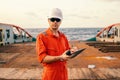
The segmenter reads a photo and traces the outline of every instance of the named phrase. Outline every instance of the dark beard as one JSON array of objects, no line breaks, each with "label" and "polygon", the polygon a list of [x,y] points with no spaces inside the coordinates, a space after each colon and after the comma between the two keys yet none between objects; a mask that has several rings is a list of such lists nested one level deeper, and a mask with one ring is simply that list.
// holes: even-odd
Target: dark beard
[{"label": "dark beard", "polygon": [[58,30],[58,28],[52,28],[52,30]]}]

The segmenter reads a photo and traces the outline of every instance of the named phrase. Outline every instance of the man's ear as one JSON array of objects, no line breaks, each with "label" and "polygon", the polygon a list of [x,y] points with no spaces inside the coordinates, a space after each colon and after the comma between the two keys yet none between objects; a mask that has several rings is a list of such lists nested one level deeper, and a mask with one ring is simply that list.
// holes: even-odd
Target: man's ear
[{"label": "man's ear", "polygon": [[48,18],[48,23],[50,21]]}]

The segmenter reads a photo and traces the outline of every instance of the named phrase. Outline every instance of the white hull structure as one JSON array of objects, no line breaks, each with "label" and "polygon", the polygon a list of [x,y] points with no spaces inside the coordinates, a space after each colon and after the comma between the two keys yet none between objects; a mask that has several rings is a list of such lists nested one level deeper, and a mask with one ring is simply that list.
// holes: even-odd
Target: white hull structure
[{"label": "white hull structure", "polygon": [[118,24],[114,24],[107,27],[103,29],[99,32],[98,33],[96,36],[96,40],[98,41],[105,42],[116,42],[114,43],[120,42],[120,23],[116,23]]},{"label": "white hull structure", "polygon": [[26,31],[20,27],[15,25],[10,24],[0,23],[0,45],[4,45],[9,44],[21,42],[29,42],[33,41],[33,37]]}]

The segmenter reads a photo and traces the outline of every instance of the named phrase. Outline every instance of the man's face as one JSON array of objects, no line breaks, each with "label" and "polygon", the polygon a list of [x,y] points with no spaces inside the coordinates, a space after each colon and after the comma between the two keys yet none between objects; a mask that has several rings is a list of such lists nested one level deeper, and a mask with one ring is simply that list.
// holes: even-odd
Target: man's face
[{"label": "man's face", "polygon": [[58,18],[50,18],[49,20],[48,18],[49,25],[52,30],[58,30],[59,27],[61,23],[61,20]]}]

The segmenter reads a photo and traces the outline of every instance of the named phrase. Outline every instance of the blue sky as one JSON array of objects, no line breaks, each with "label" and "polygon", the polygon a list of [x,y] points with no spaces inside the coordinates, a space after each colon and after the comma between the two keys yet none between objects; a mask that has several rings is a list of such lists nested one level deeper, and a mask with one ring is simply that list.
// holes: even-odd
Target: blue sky
[{"label": "blue sky", "polygon": [[5,23],[14,24],[20,26],[24,28],[39,28],[48,27],[47,16],[49,12],[50,9],[53,8],[57,7],[61,9],[63,12],[63,14],[64,18],[62,22],[61,27],[66,27],[66,28],[70,27],[74,28],[75,27],[105,27],[112,24],[120,22],[120,9],[119,11],[120,5],[120,0],[0,0],[0,23]]}]

